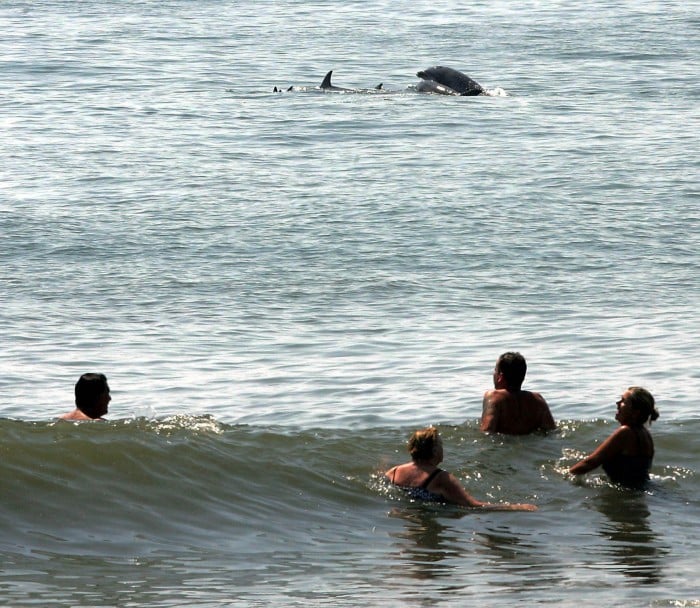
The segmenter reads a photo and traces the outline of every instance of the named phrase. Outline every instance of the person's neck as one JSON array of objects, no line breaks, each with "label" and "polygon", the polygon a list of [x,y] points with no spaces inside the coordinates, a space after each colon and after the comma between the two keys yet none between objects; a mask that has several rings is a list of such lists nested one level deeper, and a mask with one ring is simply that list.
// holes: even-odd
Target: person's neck
[{"label": "person's neck", "polygon": [[438,463],[431,459],[432,460],[424,460],[414,461],[414,463],[417,467],[422,469],[425,468],[436,468]]}]

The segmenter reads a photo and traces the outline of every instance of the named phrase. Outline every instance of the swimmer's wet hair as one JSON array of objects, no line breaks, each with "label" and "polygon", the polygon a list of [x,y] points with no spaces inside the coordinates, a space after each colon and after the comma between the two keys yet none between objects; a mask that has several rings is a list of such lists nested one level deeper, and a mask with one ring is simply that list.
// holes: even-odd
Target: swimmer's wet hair
[{"label": "swimmer's wet hair", "polygon": [[651,393],[642,387],[632,386],[628,388],[630,395],[627,400],[630,405],[642,413],[643,417],[643,423],[649,422],[649,424],[659,418],[659,413],[655,406],[655,400]]},{"label": "swimmer's wet hair", "polygon": [[438,431],[435,427],[430,427],[413,432],[408,441],[408,451],[413,461],[422,461],[431,460],[440,441],[440,437]]}]

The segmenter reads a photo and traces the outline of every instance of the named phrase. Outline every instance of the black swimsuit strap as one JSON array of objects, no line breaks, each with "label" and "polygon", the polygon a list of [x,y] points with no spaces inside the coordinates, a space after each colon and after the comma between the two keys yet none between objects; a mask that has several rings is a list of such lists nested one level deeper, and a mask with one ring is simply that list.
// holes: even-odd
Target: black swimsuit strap
[{"label": "black swimsuit strap", "polygon": [[642,424],[641,426],[631,427],[634,429],[637,440],[638,451],[640,456],[649,458],[650,457],[653,458],[654,454],[653,441],[651,447],[651,455],[649,456],[647,454],[647,444],[645,440],[644,433],[645,430]]},{"label": "black swimsuit strap", "polygon": [[432,472],[431,472],[424,482],[419,486],[419,487],[423,489],[427,489],[427,487],[431,482],[438,474],[442,472],[442,469],[438,468],[437,468]]}]

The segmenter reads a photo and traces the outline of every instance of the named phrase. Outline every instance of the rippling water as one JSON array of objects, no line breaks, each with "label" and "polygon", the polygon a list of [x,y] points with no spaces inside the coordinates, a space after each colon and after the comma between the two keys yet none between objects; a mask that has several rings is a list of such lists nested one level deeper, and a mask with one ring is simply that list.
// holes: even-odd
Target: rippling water
[{"label": "rippling water", "polygon": [[697,590],[694,577],[697,540],[691,531],[699,525],[696,434],[697,424],[669,423],[655,432],[658,453],[647,492],[620,490],[595,473],[582,483],[572,483],[565,470],[611,428],[609,423],[560,422],[560,430],[548,437],[507,438],[482,436],[475,424],[440,427],[448,447],[446,464],[479,499],[535,501],[541,509],[536,513],[479,513],[411,503],[387,486],[378,474],[388,465],[405,460],[406,428],[358,431],[321,429],[300,431],[221,424],[211,417],[177,417],[154,421],[145,419],[92,425],[14,421],[0,423],[3,573],[0,582],[7,605],[31,605],[47,598],[68,605],[157,605],[312,604],[372,605],[467,601],[488,594],[487,604],[553,601],[566,604],[615,604],[624,597],[634,602],[692,599]]},{"label": "rippling water", "polygon": [[[697,510],[695,431],[700,380],[694,356],[700,322],[697,135],[700,125],[697,65],[698,2],[632,3],[380,2],[63,2],[4,2],[0,7],[0,283],[0,431],[3,435],[3,595],[11,605],[168,605],[434,603],[468,600],[511,602],[521,591],[533,603],[691,603]],[[436,423],[446,432],[447,465],[479,496],[539,502],[540,513],[469,515],[404,506],[372,481],[372,473],[405,457],[402,445],[411,428]],[[658,399],[656,487],[645,495],[621,493],[596,476],[581,487],[565,477],[565,467],[611,432],[615,398],[632,383],[648,387]],[[507,440],[479,436],[475,424],[497,354],[512,349],[523,351],[530,365],[526,386],[543,392],[562,428],[554,437]],[[73,382],[85,371],[104,371],[114,392],[109,423],[98,428],[46,422],[71,408]],[[438,63],[458,68],[501,96],[456,98],[415,94],[416,72]],[[335,85],[368,89],[383,82],[384,94],[328,94],[315,89],[331,68]]]}]

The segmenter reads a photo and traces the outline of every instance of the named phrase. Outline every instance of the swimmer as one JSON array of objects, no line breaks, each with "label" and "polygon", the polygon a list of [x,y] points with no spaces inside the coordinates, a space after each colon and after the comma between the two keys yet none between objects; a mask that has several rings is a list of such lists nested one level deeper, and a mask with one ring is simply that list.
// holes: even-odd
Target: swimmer
[{"label": "swimmer", "polygon": [[507,352],[498,357],[493,374],[494,389],[485,391],[483,399],[483,407],[480,428],[482,432],[522,435],[541,430],[546,431],[555,429],[556,425],[546,401],[539,393],[521,390],[527,369],[525,358],[518,352]]},{"label": "swimmer", "polygon": [[86,373],[80,377],[75,386],[75,398],[76,408],[72,411],[58,417],[63,420],[79,421],[84,420],[103,420],[102,416],[108,413],[108,405],[111,400],[110,389],[105,375],[98,373]]},{"label": "swimmer", "polygon": [[581,475],[601,466],[612,482],[632,487],[642,487],[648,480],[654,454],[654,445],[652,437],[645,424],[654,421],[659,417],[654,398],[646,389],[633,386],[623,393],[620,399],[616,402],[617,410],[615,417],[621,425],[590,454],[570,468],[570,474]]},{"label": "swimmer", "polygon": [[411,498],[430,502],[449,503],[474,509],[507,511],[536,511],[537,506],[529,504],[491,503],[478,501],[466,491],[454,475],[437,467],[443,460],[443,449],[442,440],[436,428],[431,427],[413,432],[408,442],[408,450],[412,458],[411,462],[393,467],[385,473],[391,483],[402,489]]}]

